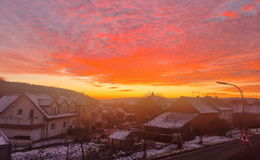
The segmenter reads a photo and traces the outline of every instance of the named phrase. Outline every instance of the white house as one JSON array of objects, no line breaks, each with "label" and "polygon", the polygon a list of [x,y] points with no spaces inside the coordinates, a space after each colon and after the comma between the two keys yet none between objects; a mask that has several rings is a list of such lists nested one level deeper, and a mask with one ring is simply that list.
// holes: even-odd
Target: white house
[{"label": "white house", "polygon": [[46,94],[35,94],[25,93],[20,95],[7,95],[3,96],[0,100],[0,130],[10,139],[18,138],[29,139],[33,141],[39,140],[45,138],[56,136],[61,134],[66,133],[69,128],[76,128],[78,120],[78,115],[76,111],[75,105],[68,104],[64,99],[62,103],[59,103],[57,99],[59,99]]}]

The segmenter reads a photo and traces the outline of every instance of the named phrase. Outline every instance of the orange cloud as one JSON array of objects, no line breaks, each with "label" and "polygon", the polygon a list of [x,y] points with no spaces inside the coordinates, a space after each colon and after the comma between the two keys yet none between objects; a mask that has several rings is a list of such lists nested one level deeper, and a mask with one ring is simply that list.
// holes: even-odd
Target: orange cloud
[{"label": "orange cloud", "polygon": [[232,11],[227,11],[223,13],[223,17],[224,16],[231,18],[238,18],[239,15],[238,12]]},{"label": "orange cloud", "polygon": [[[240,86],[243,91],[243,92],[248,93],[259,93],[260,91],[260,85],[258,84],[254,84],[256,85],[244,85]],[[237,90],[233,87],[228,87],[221,89],[222,91],[237,92]]]},{"label": "orange cloud", "polygon": [[119,87],[109,87],[109,89],[117,89]]},{"label": "orange cloud", "polygon": [[126,89],[122,89],[124,90],[118,90],[124,92],[129,92],[134,90]]},{"label": "orange cloud", "polygon": [[102,85],[94,84],[93,85],[93,86],[98,87],[104,87]]}]

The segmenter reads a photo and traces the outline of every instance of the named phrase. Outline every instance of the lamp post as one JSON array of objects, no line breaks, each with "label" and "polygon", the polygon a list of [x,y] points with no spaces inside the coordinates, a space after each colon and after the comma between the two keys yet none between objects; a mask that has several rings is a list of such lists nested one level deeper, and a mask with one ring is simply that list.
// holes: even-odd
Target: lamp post
[{"label": "lamp post", "polygon": [[[243,100],[244,96],[243,98],[243,93],[241,89],[236,85],[229,83],[217,81],[216,83],[224,85],[228,85],[233,86],[239,90],[241,98],[242,112],[244,115],[245,111],[243,103]],[[245,120],[244,118],[243,120]]]},{"label": "lamp post", "polygon": [[216,83],[224,85],[228,85],[233,86],[239,90],[241,98],[241,102],[243,113],[245,112],[243,102],[243,97],[244,99],[243,94],[243,93],[241,89],[237,86],[233,84],[224,82],[217,81]]}]

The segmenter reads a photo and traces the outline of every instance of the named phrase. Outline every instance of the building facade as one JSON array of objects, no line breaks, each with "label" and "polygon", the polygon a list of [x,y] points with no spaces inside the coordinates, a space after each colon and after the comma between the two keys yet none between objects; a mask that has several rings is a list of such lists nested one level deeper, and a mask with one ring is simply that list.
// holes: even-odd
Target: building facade
[{"label": "building facade", "polygon": [[77,127],[78,117],[75,106],[69,105],[65,102],[59,104],[57,99],[46,94],[35,94],[25,93],[20,95],[9,95],[3,96],[0,100],[0,130],[10,139],[28,139],[34,141],[55,136],[66,133],[69,128],[73,128]]}]

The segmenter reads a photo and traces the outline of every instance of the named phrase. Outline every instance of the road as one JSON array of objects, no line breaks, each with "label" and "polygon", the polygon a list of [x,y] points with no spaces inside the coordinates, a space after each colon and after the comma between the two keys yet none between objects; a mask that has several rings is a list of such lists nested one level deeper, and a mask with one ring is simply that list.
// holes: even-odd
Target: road
[{"label": "road", "polygon": [[247,145],[243,143],[239,142],[239,140],[236,140],[229,143],[226,143],[209,147],[208,147],[194,151],[183,153],[176,155],[169,156],[162,158],[158,158],[155,160],[224,160],[233,155],[243,150],[250,149],[250,147],[255,146],[258,144],[260,144],[260,136],[253,136],[249,138],[251,142],[249,147],[247,147]]}]

